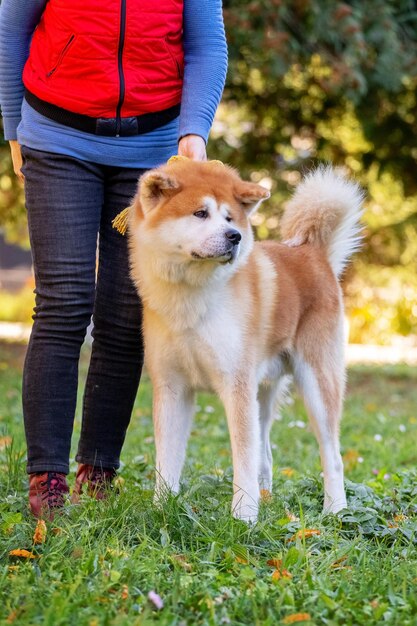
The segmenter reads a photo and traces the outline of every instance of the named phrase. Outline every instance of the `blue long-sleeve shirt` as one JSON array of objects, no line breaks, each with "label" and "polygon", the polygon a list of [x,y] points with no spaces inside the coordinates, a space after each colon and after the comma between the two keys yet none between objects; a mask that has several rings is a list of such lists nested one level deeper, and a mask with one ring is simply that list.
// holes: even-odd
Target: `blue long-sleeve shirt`
[{"label": "blue long-sleeve shirt", "polygon": [[2,0],[0,7],[0,96],[5,140],[18,140],[20,144],[36,149],[64,154],[84,160],[109,165],[144,168],[155,167],[177,153],[178,139],[187,134],[200,135],[207,141],[212,122],[223,91],[227,67],[227,48],[224,30],[221,0],[184,0],[183,37],[185,67],[180,117],[149,133],[128,137],[104,137],[76,130],[53,121],[34,110],[24,99],[22,72],[29,53],[31,38],[44,10],[47,0]]}]

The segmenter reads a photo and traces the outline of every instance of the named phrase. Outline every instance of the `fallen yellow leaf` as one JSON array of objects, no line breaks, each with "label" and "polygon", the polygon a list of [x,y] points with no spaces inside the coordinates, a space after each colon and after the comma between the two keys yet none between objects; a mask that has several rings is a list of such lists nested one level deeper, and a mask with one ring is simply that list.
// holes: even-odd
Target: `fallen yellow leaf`
[{"label": "fallen yellow leaf", "polygon": [[283,468],[281,471],[281,473],[285,476],[290,477],[294,475],[294,469],[287,467],[289,468]]},{"label": "fallen yellow leaf", "polygon": [[11,611],[6,619],[6,623],[8,624],[12,624],[16,619],[20,615],[21,609],[16,609]]},{"label": "fallen yellow leaf", "polygon": [[242,564],[248,565],[248,560],[245,558],[238,556],[235,557],[235,562]]},{"label": "fallen yellow leaf", "polygon": [[35,559],[36,557],[37,556],[25,549],[14,549],[16,550],[12,550],[9,552],[9,556],[19,557],[24,558],[31,559]]},{"label": "fallen yellow leaf", "polygon": [[347,553],[346,555],[344,555],[335,561],[330,565],[330,567],[335,568],[337,568],[344,564],[348,557]]},{"label": "fallen yellow leaf", "polygon": [[12,443],[12,437],[8,436],[2,436],[4,437],[0,437],[0,450],[3,450],[4,448]]},{"label": "fallen yellow leaf", "polygon": [[357,451],[353,449],[348,449],[343,456],[344,465],[346,471],[349,471],[355,468],[358,463],[359,456],[360,456],[358,452]]},{"label": "fallen yellow leaf", "polygon": [[352,567],[345,564],[346,561],[348,557],[348,555],[346,554],[338,559],[330,565],[331,568],[335,570],[350,570],[353,568]]},{"label": "fallen yellow leaf", "polygon": [[121,595],[122,600],[127,600],[129,595],[129,590],[127,585],[123,585]]},{"label": "fallen yellow leaf", "polygon": [[304,621],[307,621],[311,619],[311,617],[309,613],[296,613],[288,615],[281,621],[285,624],[291,624]]},{"label": "fallen yellow leaf", "polygon": [[37,523],[33,537],[33,540],[34,544],[40,544],[44,543],[46,539],[47,529],[46,524],[44,520],[39,519]]},{"label": "fallen yellow leaf", "polygon": [[288,578],[288,579],[292,578],[292,574],[289,571],[285,569],[276,569],[272,574],[272,579],[275,580],[279,580],[282,578]]},{"label": "fallen yellow leaf", "polygon": [[317,529],[302,529],[298,531],[289,539],[286,541],[293,541],[297,539],[309,538],[310,537],[316,535],[320,535],[321,531]]},{"label": "fallen yellow leaf", "polygon": [[289,521],[299,521],[299,517],[298,517],[290,511],[286,510],[285,512],[286,516],[287,517]]},{"label": "fallen yellow leaf", "polygon": [[83,548],[81,546],[77,546],[72,550],[71,557],[74,559],[78,559],[82,557],[84,552]]},{"label": "fallen yellow leaf", "polygon": [[176,555],[172,555],[172,559],[177,563],[186,571],[191,571],[192,567],[191,567],[190,563],[188,563],[184,555],[178,554]]},{"label": "fallen yellow leaf", "polygon": [[267,489],[261,489],[260,492],[261,501],[268,502],[272,500],[272,496],[271,492]]},{"label": "fallen yellow leaf", "polygon": [[275,567],[276,569],[280,569],[282,566],[282,559],[274,558],[267,560],[267,565]]}]

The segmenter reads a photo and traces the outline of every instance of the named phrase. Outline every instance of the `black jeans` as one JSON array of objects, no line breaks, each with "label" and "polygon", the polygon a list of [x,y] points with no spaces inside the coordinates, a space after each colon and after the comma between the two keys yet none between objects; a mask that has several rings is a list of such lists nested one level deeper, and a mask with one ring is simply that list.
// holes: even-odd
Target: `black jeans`
[{"label": "black jeans", "polygon": [[[112,228],[111,222],[118,212],[128,206],[135,193],[138,179],[144,170],[104,166],[61,155],[23,147],[26,204],[35,278],[36,302],[33,327],[27,351],[23,374],[23,410],[28,452],[27,473],[53,471],[68,473],[70,448],[76,404],[80,350],[92,315],[94,324],[92,351],[83,400],[82,429],[76,458],[78,462],[117,469],[139,382],[143,361],[143,346],[141,332],[141,305],[129,273],[127,239]],[[98,271],[96,281],[96,254],[98,233],[99,237]]]}]

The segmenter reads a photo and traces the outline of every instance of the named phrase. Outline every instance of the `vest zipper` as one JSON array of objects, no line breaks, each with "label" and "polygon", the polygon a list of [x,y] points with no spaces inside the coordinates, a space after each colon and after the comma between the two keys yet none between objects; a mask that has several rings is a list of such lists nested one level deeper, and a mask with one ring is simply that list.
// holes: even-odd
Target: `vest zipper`
[{"label": "vest zipper", "polygon": [[57,61],[54,67],[47,73],[47,77],[49,77],[55,73],[62,61],[65,55],[73,41],[76,35],[72,34],[66,43],[63,49],[62,49]]},{"label": "vest zipper", "polygon": [[118,51],[118,61],[119,83],[119,98],[116,110],[116,137],[120,137],[121,123],[121,110],[125,95],[125,81],[123,69],[123,51],[125,39],[126,23],[126,0],[121,0],[120,29]]}]

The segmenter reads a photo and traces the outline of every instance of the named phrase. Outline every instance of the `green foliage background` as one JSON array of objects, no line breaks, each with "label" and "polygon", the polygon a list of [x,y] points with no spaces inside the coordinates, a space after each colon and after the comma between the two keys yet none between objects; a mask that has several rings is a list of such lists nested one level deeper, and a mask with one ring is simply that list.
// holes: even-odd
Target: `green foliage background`
[{"label": "green foliage background", "polygon": [[[364,224],[364,246],[346,277],[345,286],[351,325],[351,340],[387,343],[402,336],[410,338],[417,329],[417,279],[416,274],[417,230],[417,8],[411,0],[377,0],[342,2],[327,0],[225,0],[224,7],[230,61],[226,91],[213,128],[209,149],[211,158],[219,158],[238,167],[244,176],[271,186],[273,197],[254,221],[259,238],[279,236],[279,214],[301,173],[317,163],[325,161],[344,166],[365,188],[367,196]],[[26,241],[22,191],[13,176],[7,146],[0,145],[0,221],[11,240]]]}]

